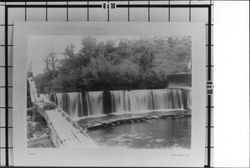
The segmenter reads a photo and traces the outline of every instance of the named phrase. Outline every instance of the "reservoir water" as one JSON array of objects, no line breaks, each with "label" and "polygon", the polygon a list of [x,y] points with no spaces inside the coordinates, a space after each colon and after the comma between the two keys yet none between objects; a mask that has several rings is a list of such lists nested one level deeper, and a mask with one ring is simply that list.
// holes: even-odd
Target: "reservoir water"
[{"label": "reservoir water", "polygon": [[[67,113],[75,120],[78,121],[82,118],[88,119],[82,122],[88,122],[88,120],[95,120],[95,116],[109,116],[113,114],[117,115],[124,114],[134,114],[144,112],[164,111],[167,113],[176,110],[191,112],[191,91],[188,89],[150,89],[148,90],[131,90],[97,91],[78,92],[60,93],[54,93],[49,95],[49,99],[57,104],[59,108],[63,109]],[[89,129],[88,134],[95,142],[101,146],[135,148],[148,148],[152,149],[157,148],[191,148],[191,116],[183,116],[178,118],[172,117],[160,117],[160,119],[151,119],[141,122],[120,124],[115,126],[101,127],[97,129]]]},{"label": "reservoir water", "polygon": [[180,118],[163,119],[155,120],[148,120],[148,121],[131,124],[123,124],[116,127],[112,127],[102,128],[94,130],[89,130],[88,135],[96,141],[99,145],[103,146],[116,147],[139,148],[144,148],[142,149],[148,148],[152,149],[157,148],[185,148],[187,149],[191,147],[191,117],[182,117]]}]

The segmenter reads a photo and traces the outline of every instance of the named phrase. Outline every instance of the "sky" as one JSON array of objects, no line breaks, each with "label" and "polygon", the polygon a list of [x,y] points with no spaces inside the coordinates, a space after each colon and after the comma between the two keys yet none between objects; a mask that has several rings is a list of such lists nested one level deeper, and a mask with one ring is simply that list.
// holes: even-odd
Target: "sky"
[{"label": "sky", "polygon": [[[44,68],[45,68],[45,64],[43,60],[45,56],[46,56],[52,51],[56,53],[63,53],[65,48],[69,45],[71,44],[75,45],[75,51],[79,50],[81,42],[82,37],[78,36],[46,36],[42,35],[44,36],[32,36],[28,37],[28,60],[27,62],[28,66],[31,62],[32,64],[32,69],[34,76],[40,73],[42,73]],[[61,55],[62,57],[62,54],[58,54]]]}]

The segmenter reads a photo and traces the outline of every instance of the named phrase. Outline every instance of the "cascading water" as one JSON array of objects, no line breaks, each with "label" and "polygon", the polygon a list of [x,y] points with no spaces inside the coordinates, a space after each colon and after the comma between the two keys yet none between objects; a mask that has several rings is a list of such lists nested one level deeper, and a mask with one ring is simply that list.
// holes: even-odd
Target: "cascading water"
[{"label": "cascading water", "polygon": [[113,112],[117,112],[134,111],[138,111],[149,110],[153,109],[153,104],[151,94],[151,90],[132,90],[130,91],[110,91],[111,93],[112,111]]},{"label": "cascading water", "polygon": [[174,109],[173,102],[172,94],[170,89],[155,89],[157,90],[152,90],[152,96],[154,109]]},{"label": "cascading water", "polygon": [[62,109],[68,113],[69,115],[70,113],[68,111],[67,105],[68,105],[67,97],[67,93],[57,93],[55,96],[58,107]]},{"label": "cascading water", "polygon": [[153,108],[152,101],[151,90],[132,90],[128,92],[125,91],[125,94],[129,94],[128,95],[130,103],[130,111],[139,111],[152,110]]},{"label": "cascading water", "polygon": [[179,89],[171,89],[173,102],[173,109],[184,109],[183,104],[183,98],[182,91]]},{"label": "cascading water", "polygon": [[83,96],[81,92],[61,93],[52,94],[49,96],[51,101],[55,102],[57,105],[74,118],[79,117],[85,116],[102,115],[108,111],[108,113],[136,112],[151,111],[155,110],[178,109],[191,109],[191,97],[190,90],[182,89],[154,89],[152,90],[137,90],[123,91],[119,90],[115,91],[108,91],[110,101],[108,101],[108,106],[104,101],[104,91],[90,91],[83,94]]},{"label": "cascading water", "polygon": [[88,92],[86,95],[87,106],[88,112],[87,114],[90,115],[98,115],[103,114],[103,92],[101,91],[95,91],[93,92]]},{"label": "cascading water", "polygon": [[183,94],[184,98],[183,100],[184,100],[183,104],[185,109],[187,109],[191,110],[191,109],[192,105],[191,107],[192,102],[191,104],[192,101],[190,92],[192,91],[188,90],[184,90]]},{"label": "cascading water", "polygon": [[192,103],[191,94],[188,94],[188,98],[187,101],[188,107],[186,108],[191,110],[191,106],[192,108],[191,103],[192,105],[191,101]]},{"label": "cascading water", "polygon": [[75,118],[80,117],[78,116],[83,116],[83,104],[82,97],[81,93],[76,92],[68,94],[69,102],[69,107],[71,108],[67,109],[70,111],[70,116],[74,117]]},{"label": "cascading water", "polygon": [[125,101],[126,99],[123,91],[110,91],[111,95],[111,106],[112,112],[118,112],[116,111],[122,112],[127,111],[131,108],[128,107],[131,106],[127,103],[126,102],[128,101]]},{"label": "cascading water", "polygon": [[83,105],[82,96],[80,92],[73,92],[69,93],[59,93],[53,94],[50,96],[50,100],[54,102],[58,105],[58,107],[62,109],[66,112],[72,117],[75,118],[83,116]]}]

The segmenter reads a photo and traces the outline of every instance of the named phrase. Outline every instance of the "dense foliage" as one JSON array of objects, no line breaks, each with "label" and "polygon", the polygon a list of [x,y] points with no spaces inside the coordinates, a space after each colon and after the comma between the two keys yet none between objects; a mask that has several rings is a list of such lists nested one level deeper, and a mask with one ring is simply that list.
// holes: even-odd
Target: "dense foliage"
[{"label": "dense foliage", "polygon": [[182,72],[190,73],[190,69],[188,69],[188,64],[191,59],[191,41],[190,37],[175,38],[171,37],[151,37],[141,38],[136,40],[124,39],[109,40],[105,42],[99,41],[91,36],[82,40],[82,47],[76,54],[74,51],[74,45],[71,45],[66,48],[64,52],[65,58],[60,60],[56,58],[56,54],[50,53],[45,59],[46,66],[43,73],[37,75],[34,79],[37,85],[37,87],[41,92],[62,91],[96,90],[139,89],[165,88],[169,74],[184,73]]}]

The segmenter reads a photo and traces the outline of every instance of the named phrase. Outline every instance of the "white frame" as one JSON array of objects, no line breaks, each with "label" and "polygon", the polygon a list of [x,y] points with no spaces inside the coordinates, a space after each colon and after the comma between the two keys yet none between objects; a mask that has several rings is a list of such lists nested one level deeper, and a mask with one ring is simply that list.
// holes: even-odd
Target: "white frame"
[{"label": "white frame", "polygon": [[[13,128],[14,166],[115,166],[166,167],[203,167],[205,163],[205,148],[206,104],[206,42],[205,23],[174,23],[152,22],[93,22],[89,23],[71,22],[16,22],[14,28],[14,55],[13,62],[14,66],[13,73]],[[137,35],[182,36],[191,36],[192,42],[192,113],[191,150],[184,150],[146,149],[119,149],[115,148],[81,149],[63,149],[27,148],[27,121],[26,117],[27,105],[26,99],[27,95],[27,78],[26,74],[27,70],[27,52],[28,37],[34,35],[111,35]]]}]

